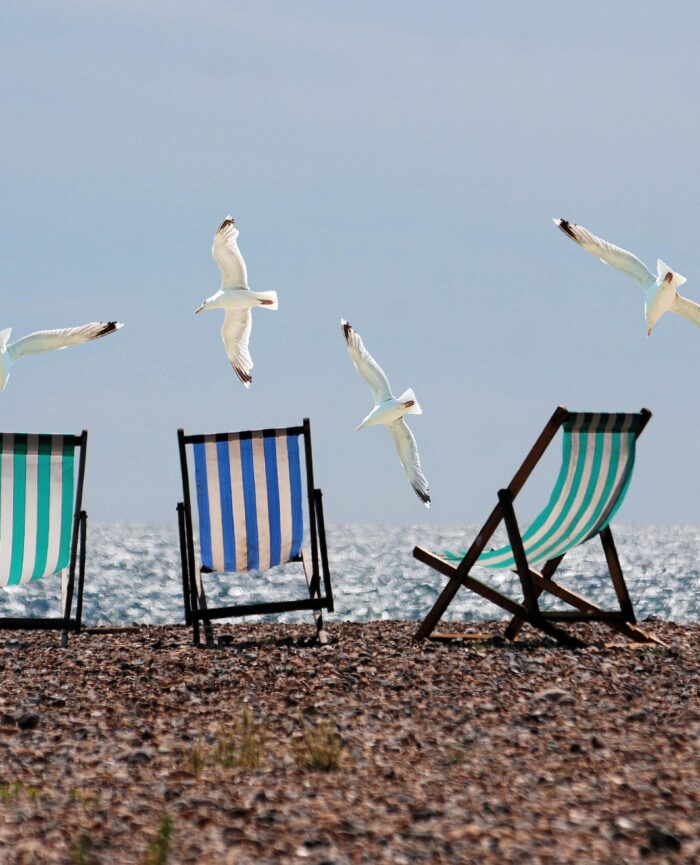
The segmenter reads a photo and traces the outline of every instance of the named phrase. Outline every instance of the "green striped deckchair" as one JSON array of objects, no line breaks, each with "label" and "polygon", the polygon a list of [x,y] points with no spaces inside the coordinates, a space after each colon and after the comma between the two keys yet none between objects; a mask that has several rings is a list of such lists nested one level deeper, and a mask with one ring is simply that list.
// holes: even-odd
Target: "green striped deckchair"
[{"label": "green striped deckchair", "polygon": [[[80,631],[85,557],[86,513],[81,508],[87,438],[87,431],[78,436],[68,435],[0,433],[0,584],[5,588],[26,585],[50,574],[62,573],[61,613],[60,617],[24,617],[0,618],[0,628],[60,629],[65,646],[69,630]],[[76,566],[78,570],[78,581],[75,617],[71,617],[75,587]]]},{"label": "green striped deckchair", "polygon": [[[609,413],[574,413],[558,407],[510,484],[498,493],[498,503],[468,550],[435,552],[416,546],[414,556],[449,577],[450,581],[419,628],[417,639],[429,637],[460,586],[464,585],[511,614],[513,618],[506,631],[508,639],[513,639],[526,621],[568,645],[582,645],[580,640],[557,626],[555,622],[602,621],[636,641],[655,641],[637,627],[633,608],[624,580],[609,524],[625,497],[634,467],[636,441],[651,416],[647,409],[635,414]],[[552,578],[567,551],[596,536],[600,536],[620,610],[609,611],[563,587]],[[547,505],[524,532],[520,533],[513,506],[514,500],[561,426],[563,432],[561,468]],[[514,569],[520,578],[524,602],[518,603],[470,575],[474,565],[491,569]],[[540,611],[538,598],[545,590],[574,608],[561,611]],[[505,524],[509,543],[497,549],[484,549],[502,519]]]}]

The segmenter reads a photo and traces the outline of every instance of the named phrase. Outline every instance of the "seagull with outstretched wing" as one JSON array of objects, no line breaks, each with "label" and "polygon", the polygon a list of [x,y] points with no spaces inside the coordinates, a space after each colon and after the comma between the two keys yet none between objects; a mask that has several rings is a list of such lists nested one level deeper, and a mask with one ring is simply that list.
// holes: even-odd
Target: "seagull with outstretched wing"
[{"label": "seagull with outstretched wing", "polygon": [[570,238],[605,263],[631,276],[641,284],[645,292],[645,315],[648,327],[648,336],[659,318],[666,312],[674,312],[686,318],[700,327],[700,305],[680,295],[676,289],[686,282],[686,278],[670,268],[661,259],[657,259],[657,275],[653,274],[640,259],[633,254],[594,235],[582,226],[571,223],[564,219],[554,219],[555,224]]},{"label": "seagull with outstretched wing", "polygon": [[215,234],[212,247],[212,255],[218,266],[221,274],[221,287],[216,293],[202,302],[194,313],[198,313],[205,309],[223,308],[225,312],[221,333],[227,355],[235,372],[246,388],[251,385],[253,364],[249,349],[249,341],[252,325],[251,309],[256,305],[275,310],[279,307],[276,291],[254,292],[248,286],[246,265],[237,244],[239,231],[232,216],[227,216]]},{"label": "seagull with outstretched wing", "polygon": [[85,325],[69,328],[34,332],[10,344],[11,327],[0,331],[0,391],[4,390],[9,379],[11,365],[19,359],[28,355],[50,351],[61,350],[69,346],[84,343],[101,337],[120,329],[123,325],[119,322],[94,322]]},{"label": "seagull with outstretched wing", "polygon": [[422,470],[415,439],[403,416],[407,414],[421,414],[422,412],[412,389],[408,389],[397,398],[393,396],[385,373],[365,347],[361,338],[346,320],[340,319],[350,356],[358,371],[368,384],[374,397],[375,407],[363,420],[357,429],[379,424],[387,426],[393,436],[400,461],[412,487],[426,507],[430,507],[430,497],[428,493],[428,482]]}]

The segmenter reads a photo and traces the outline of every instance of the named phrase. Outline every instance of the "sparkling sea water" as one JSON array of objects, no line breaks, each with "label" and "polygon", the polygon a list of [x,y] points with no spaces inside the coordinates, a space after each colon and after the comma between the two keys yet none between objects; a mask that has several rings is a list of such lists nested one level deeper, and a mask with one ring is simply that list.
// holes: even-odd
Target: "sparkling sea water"
[{"label": "sparkling sea water", "polygon": [[[365,621],[387,619],[418,620],[426,614],[446,581],[441,575],[414,559],[411,550],[417,544],[433,549],[465,549],[476,534],[478,527],[477,526],[335,525],[328,528],[328,550],[336,607],[329,620]],[[147,623],[160,624],[183,622],[179,543],[176,527],[149,525],[89,525],[83,615],[84,625]],[[700,526],[614,526],[615,541],[628,587],[639,621],[650,615],[678,622],[700,621]],[[304,596],[306,586],[301,565],[290,565],[261,574],[205,575],[205,586],[211,606]],[[617,607],[600,542],[595,539],[569,553],[556,574],[566,586],[608,608]],[[0,592],[0,616],[59,615],[60,579],[54,575],[33,584]],[[504,619],[506,614],[465,589],[459,591],[445,618],[455,620]],[[516,574],[475,569],[473,574],[520,601],[519,583]],[[308,611],[267,618],[288,622],[311,620]],[[494,536],[493,546],[505,541],[502,534]],[[544,608],[560,603],[553,599]]]}]

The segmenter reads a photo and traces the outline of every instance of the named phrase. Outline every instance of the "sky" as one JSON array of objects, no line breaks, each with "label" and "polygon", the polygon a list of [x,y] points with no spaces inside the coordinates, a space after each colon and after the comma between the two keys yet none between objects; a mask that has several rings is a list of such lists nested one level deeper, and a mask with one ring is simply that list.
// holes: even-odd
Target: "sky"
[{"label": "sky", "polygon": [[[209,432],[289,425],[311,417],[316,483],[323,489],[327,522],[457,524],[483,521],[555,407],[618,412],[649,407],[655,414],[639,443],[635,477],[618,521],[640,523],[700,523],[700,394],[694,382],[700,356],[700,330],[678,316],[666,315],[647,339],[640,286],[578,249],[550,221],[561,215],[632,251],[654,269],[657,256],[689,278],[683,293],[700,302],[699,52],[700,8],[696,2],[602,2],[335,2],[253,2],[134,0],[2,0],[0,33],[2,138],[0,145],[0,328],[12,326],[14,338],[35,330],[118,318],[126,327],[103,341],[18,362],[0,399],[0,428],[5,431],[90,432],[85,504],[93,522],[172,523],[181,491],[175,430]],[[278,291],[279,311],[254,311],[252,389],[245,391],[226,359],[219,334],[222,312],[192,313],[220,284],[210,250],[213,233],[226,214],[235,216],[252,289]],[[342,337],[340,318],[348,319],[386,372],[396,394],[412,386],[424,413],[410,418],[434,504],[427,511],[409,487],[386,429],[354,430],[373,405],[369,390],[352,366]],[[516,509],[524,521],[545,501],[558,465],[555,451],[544,462]]]}]

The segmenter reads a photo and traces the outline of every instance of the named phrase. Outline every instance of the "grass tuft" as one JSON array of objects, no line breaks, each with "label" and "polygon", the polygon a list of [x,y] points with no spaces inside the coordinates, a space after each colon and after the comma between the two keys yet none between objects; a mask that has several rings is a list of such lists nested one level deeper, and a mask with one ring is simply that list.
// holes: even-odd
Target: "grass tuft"
[{"label": "grass tuft", "polygon": [[231,736],[225,727],[221,726],[213,756],[215,762],[225,767],[235,766],[245,770],[254,770],[259,768],[263,765],[265,758],[265,731],[257,724],[249,707],[245,707],[239,720],[235,724]]},{"label": "grass tuft", "polygon": [[301,768],[313,771],[331,772],[338,770],[342,754],[342,743],[333,722],[322,722],[314,727],[307,727],[302,720],[304,730],[302,738],[294,746],[297,765]]},{"label": "grass tuft", "polygon": [[70,789],[70,797],[72,801],[78,804],[86,815],[90,814],[94,809],[98,802],[98,799],[85,793],[80,789],[75,787]]},{"label": "grass tuft", "polygon": [[188,756],[188,761],[189,767],[193,774],[198,777],[200,775],[205,764],[205,755],[204,750],[200,742],[197,742],[191,746]]},{"label": "grass tuft", "polygon": [[95,861],[93,854],[94,845],[92,838],[87,830],[83,828],[79,832],[73,848],[72,858],[74,865],[94,865]]},{"label": "grass tuft", "polygon": [[0,800],[6,802],[17,798],[22,794],[26,795],[29,800],[36,801],[40,796],[40,788],[25,784],[21,779],[16,781],[0,786]]},{"label": "grass tuft", "polygon": [[172,819],[168,814],[164,814],[160,820],[154,836],[150,840],[146,859],[145,860],[145,865],[166,865],[168,858],[172,833],[174,824]]}]

